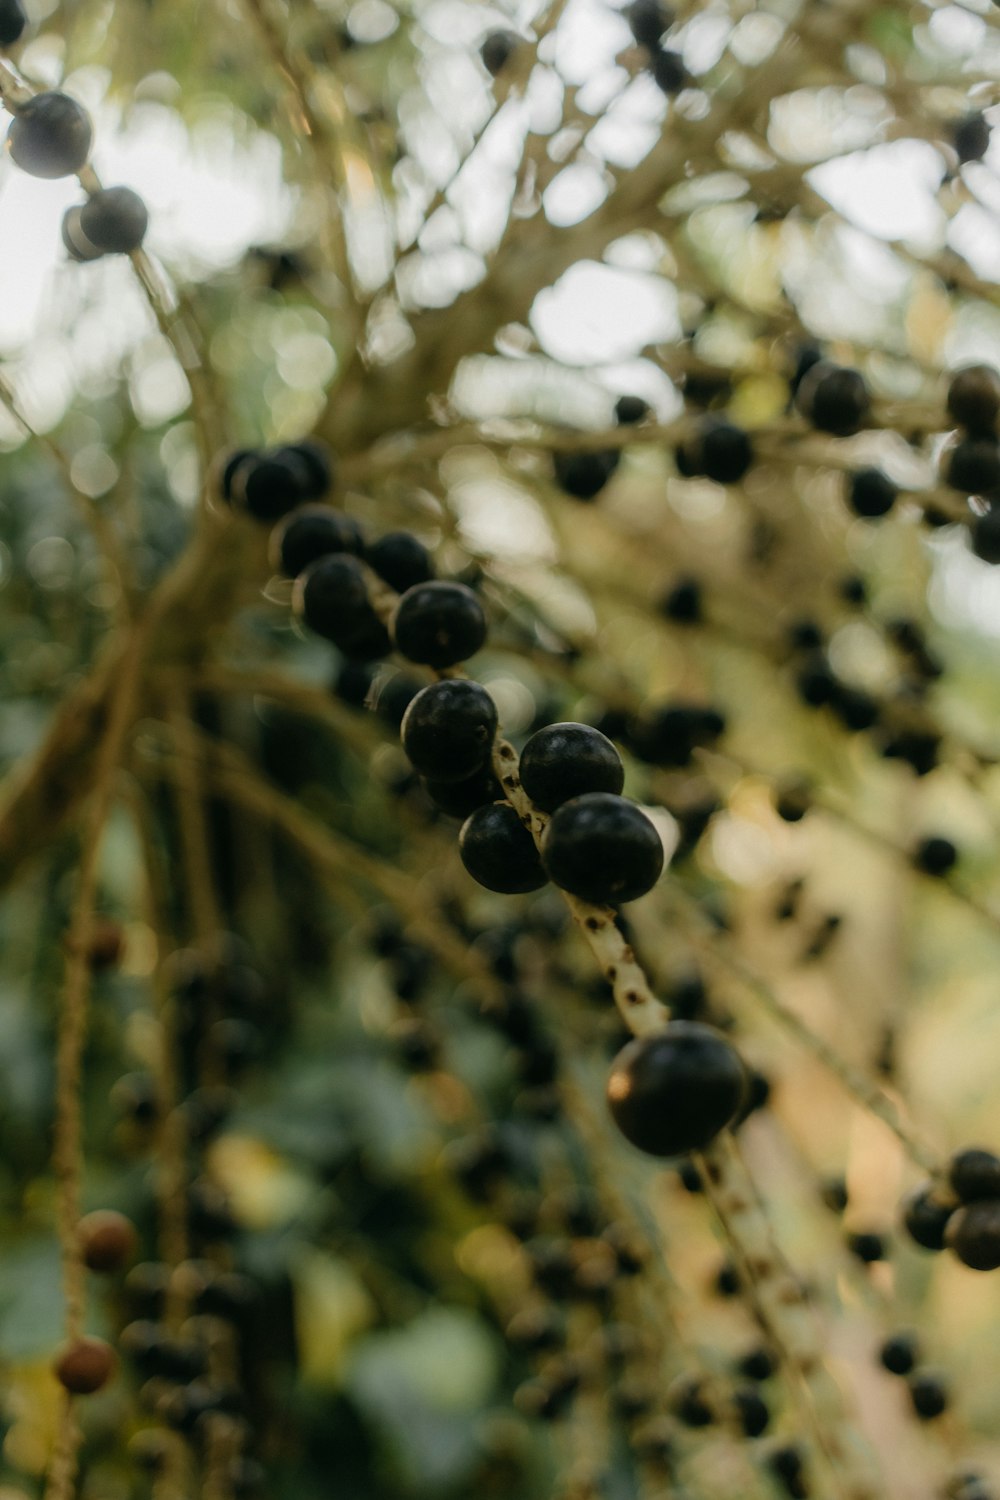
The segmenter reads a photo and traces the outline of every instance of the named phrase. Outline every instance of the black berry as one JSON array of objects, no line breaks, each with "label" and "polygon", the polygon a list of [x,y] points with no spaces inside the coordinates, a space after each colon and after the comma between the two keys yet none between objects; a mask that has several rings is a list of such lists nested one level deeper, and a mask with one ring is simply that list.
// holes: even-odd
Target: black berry
[{"label": "black berry", "polygon": [[391,648],[389,636],[370,603],[362,567],[356,559],[345,554],[330,554],[313,563],[296,579],[293,594],[293,608],[305,625],[337,646],[346,656],[359,661],[377,659],[387,654]]},{"label": "black berry", "polygon": [[491,76],[495,78],[502,72],[508,61],[520,44],[521,38],[510,30],[499,29],[491,32],[484,39],[480,47],[480,55],[484,65]]},{"label": "black berry", "polygon": [[363,548],[363,535],[356,521],[326,505],[314,504],[297,507],[272,534],[270,545],[271,564],[286,576],[294,578],[323,556],[338,553],[360,554]]},{"label": "black berry", "polygon": [[557,484],[566,494],[583,501],[593,500],[606,485],[619,465],[621,455],[618,449],[593,452],[558,452],[553,455],[554,478]]},{"label": "black berry", "polygon": [[967,438],[960,441],[951,449],[946,461],[944,478],[950,487],[966,495],[991,495],[1000,489],[1000,448],[994,438]]},{"label": "black berry", "polygon": [[11,46],[19,40],[26,26],[26,16],[19,0],[3,0],[0,4],[0,46],[5,48]]},{"label": "black berry", "polygon": [[401,594],[418,584],[428,582],[434,578],[434,566],[426,547],[411,533],[404,531],[388,532],[365,549],[365,559],[375,572],[391,587]]},{"label": "black berry", "polygon": [[860,517],[871,519],[882,517],[891,510],[898,496],[898,486],[879,469],[868,467],[850,474],[848,482],[848,502],[852,510]]},{"label": "black berry", "polygon": [[603,905],[635,900],[650,890],[663,870],[664,855],[662,842],[653,824],[634,803],[609,792],[592,792],[572,799],[560,805],[546,828],[542,842],[542,863],[555,884],[584,900]]},{"label": "black berry", "polygon": [[459,835],[459,849],[463,864],[470,875],[480,884],[491,890],[506,894],[522,893],[538,889],[547,882],[533,839],[513,807],[507,802],[495,802],[474,811],[463,825]]},{"label": "black berry", "polygon": [[948,1390],[941,1376],[925,1371],[919,1371],[910,1375],[908,1383],[910,1399],[915,1413],[921,1420],[932,1420],[943,1414],[948,1405]]},{"label": "black berry", "polygon": [[236,465],[229,477],[228,495],[234,505],[258,521],[271,522],[281,518],[307,498],[309,479],[307,466],[291,449],[278,452],[250,453]]},{"label": "black berry", "polygon": [[753,462],[753,452],[750,440],[746,432],[724,418],[710,415],[701,419],[691,436],[683,442],[678,453],[678,466],[681,472],[690,477],[701,475],[724,484],[735,483],[742,479]]},{"label": "black berry", "polygon": [[849,1235],[847,1241],[848,1250],[866,1265],[885,1260],[885,1248],[883,1238],[880,1234],[872,1232],[857,1232]]},{"label": "black berry", "polygon": [[520,758],[520,777],[526,795],[542,811],[551,812],[571,798],[590,792],[620,793],[624,783],[624,768],[614,744],[596,729],[580,723],[559,723],[538,730],[525,745]]},{"label": "black berry", "polygon": [[973,553],[982,560],[993,565],[1000,563],[1000,510],[992,506],[985,513],[976,517],[972,525],[970,537]]},{"label": "black berry", "polygon": [[991,127],[980,112],[973,112],[957,122],[953,130],[952,140],[960,163],[982,160],[990,145]]},{"label": "black berry", "polygon": [[645,400],[638,396],[624,395],[617,400],[614,409],[614,417],[617,425],[635,425],[649,418],[652,414],[651,408]]},{"label": "black berry", "polygon": [[316,439],[305,439],[296,443],[285,445],[276,451],[276,457],[288,458],[305,474],[301,486],[301,500],[306,501],[319,500],[325,496],[332,486],[334,474],[333,460],[326,444]]},{"label": "black berry", "polygon": [[425,780],[425,790],[437,809],[449,816],[464,819],[480,807],[503,798],[503,791],[488,763],[470,776],[458,781]]},{"label": "black berry", "polygon": [[1000,1199],[1000,1159],[993,1152],[979,1148],[968,1148],[953,1155],[949,1167],[949,1182],[953,1191],[964,1204],[987,1199]]},{"label": "black berry", "polygon": [[1000,1268],[1000,1199],[985,1199],[962,1206],[949,1218],[945,1241],[964,1265],[980,1271],[988,1271]]},{"label": "black berry", "polygon": [[476,595],[463,584],[441,581],[432,581],[411,587],[399,600],[392,619],[391,628],[396,648],[409,660],[440,669],[454,665],[473,655],[485,642],[487,630],[485,616]]},{"label": "black berry", "polygon": [[623,13],[636,42],[652,50],[657,47],[663,35],[674,22],[674,14],[671,8],[657,0],[636,0],[626,7]]},{"label": "black berry", "polygon": [[951,378],[947,395],[947,408],[953,419],[974,435],[983,436],[993,432],[1000,412],[1000,374],[989,365],[977,364],[960,369]]},{"label": "black berry", "polygon": [[929,875],[942,876],[948,873],[955,865],[958,857],[955,845],[948,839],[938,836],[932,836],[923,840],[914,851],[913,860],[917,868]]},{"label": "black berry", "polygon": [[631,1041],[616,1058],[608,1080],[607,1096],[613,1118],[626,1139],[641,1150],[655,1156],[668,1157],[704,1149],[734,1118],[743,1104],[747,1085],[746,1071],[738,1054],[721,1033],[699,1023],[671,1022],[661,1032]]},{"label": "black berry", "polygon": [[52,179],[77,173],[85,165],[92,145],[93,132],[91,120],[81,105],[64,93],[55,91],[37,94],[20,107],[7,132],[7,148],[12,160],[23,170],[39,178]]},{"label": "black berry", "polygon": [[668,95],[672,95],[682,90],[689,79],[681,54],[672,50],[657,48],[653,54],[650,69],[653,79],[662,92]]},{"label": "black berry", "polygon": [[812,365],[800,383],[796,395],[796,404],[816,429],[839,436],[850,436],[860,430],[868,416],[870,403],[866,382],[859,371],[821,361]]},{"label": "black berry", "polygon": [[697,579],[686,577],[677,581],[664,596],[660,607],[663,614],[668,618],[679,624],[699,624],[703,617],[703,602],[701,586]]},{"label": "black berry", "polygon": [[496,707],[486,690],[476,683],[464,680],[449,680],[430,685],[417,694],[408,707],[401,726],[402,746],[417,771],[434,781],[460,781],[481,769],[489,758],[498,720]]},{"label": "black berry", "polygon": [[945,1249],[945,1230],[954,1205],[942,1204],[936,1195],[932,1184],[926,1184],[913,1192],[904,1203],[903,1216],[903,1225],[911,1239],[923,1249],[937,1252]]},{"label": "black berry", "polygon": [[129,188],[124,186],[102,189],[94,193],[79,210],[79,228],[90,244],[103,253],[130,253],[141,246],[148,224],[148,210],[139,195]]},{"label": "black berry", "polygon": [[919,1349],[916,1337],[910,1333],[900,1333],[891,1336],[884,1342],[879,1352],[880,1363],[888,1372],[898,1376],[905,1376],[911,1373],[915,1366],[919,1357]]}]

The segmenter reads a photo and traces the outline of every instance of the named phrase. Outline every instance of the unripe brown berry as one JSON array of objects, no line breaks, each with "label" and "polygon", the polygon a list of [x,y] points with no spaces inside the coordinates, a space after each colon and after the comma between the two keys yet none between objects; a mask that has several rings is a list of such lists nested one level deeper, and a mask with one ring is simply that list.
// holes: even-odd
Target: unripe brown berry
[{"label": "unripe brown berry", "polygon": [[134,1225],[127,1217],[113,1210],[98,1210],[87,1215],[81,1220],[78,1229],[83,1260],[89,1270],[101,1273],[114,1273],[124,1268],[134,1257],[138,1244],[138,1236]]},{"label": "unripe brown berry", "polygon": [[113,1349],[103,1340],[92,1337],[82,1337],[65,1347],[57,1357],[53,1370],[63,1387],[72,1394],[83,1395],[93,1393],[102,1388],[110,1379],[116,1367],[117,1359]]}]

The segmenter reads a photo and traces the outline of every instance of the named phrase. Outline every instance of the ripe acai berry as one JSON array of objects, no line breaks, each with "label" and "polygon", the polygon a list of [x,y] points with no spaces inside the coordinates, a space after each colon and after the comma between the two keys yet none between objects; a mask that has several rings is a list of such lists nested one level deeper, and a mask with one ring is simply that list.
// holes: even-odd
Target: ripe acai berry
[{"label": "ripe acai berry", "polygon": [[703,604],[702,589],[698,579],[691,577],[684,577],[677,580],[665,594],[660,605],[661,612],[669,619],[679,624],[698,624],[703,618]]},{"label": "ripe acai berry", "polygon": [[960,163],[982,160],[990,145],[991,127],[980,112],[973,112],[956,123],[953,130],[952,140]]},{"label": "ripe acai berry", "polygon": [[629,721],[627,738],[628,747],[637,758],[649,765],[680,767],[688,765],[696,747],[712,745],[724,732],[726,725],[723,715],[710,706],[674,702],[650,709],[636,720]]},{"label": "ripe acai berry", "polygon": [[908,1384],[910,1399],[915,1413],[921,1420],[930,1421],[943,1414],[948,1405],[948,1393],[946,1385],[942,1377],[927,1371],[916,1371],[909,1377]]},{"label": "ripe acai berry", "polygon": [[297,507],[272,534],[270,541],[270,564],[287,577],[295,578],[319,558],[334,553],[361,554],[364,544],[361,528],[354,519],[325,505],[315,504]]},{"label": "ripe acai berry", "polygon": [[515,894],[536,890],[546,883],[547,878],[541,865],[533,838],[512,806],[506,802],[495,802],[475,810],[462,826],[459,835],[459,850],[463,864],[468,872],[478,883],[491,890],[505,894]]},{"label": "ripe acai berry", "polygon": [[743,478],[753,462],[752,445],[746,432],[726,419],[715,415],[708,415],[700,420],[694,432],[682,442],[677,457],[679,471],[687,477],[703,476],[724,484],[736,483]]},{"label": "ripe acai berry", "polygon": [[308,470],[302,460],[289,449],[282,452],[250,452],[230,471],[227,488],[225,469],[223,473],[223,489],[234,506],[259,521],[272,522],[287,514],[306,499],[309,486]]},{"label": "ripe acai berry", "polygon": [[456,782],[471,776],[488,762],[498,723],[497,709],[491,697],[479,684],[465,680],[448,680],[429,685],[417,694],[408,707],[401,726],[401,739],[404,750],[417,771],[432,780]]},{"label": "ripe acai berry", "polygon": [[365,549],[365,559],[376,574],[400,594],[418,584],[428,582],[434,578],[434,566],[427,548],[411,533],[404,531],[393,531],[385,534]]},{"label": "ripe acai berry", "polygon": [[992,366],[977,364],[960,369],[952,376],[947,393],[947,408],[954,421],[976,436],[985,436],[994,432],[1000,409],[1000,375]]},{"label": "ripe acai berry", "polygon": [[1000,1199],[985,1199],[965,1205],[952,1214],[947,1224],[946,1243],[964,1265],[980,1271],[989,1271],[1000,1268]]},{"label": "ripe acai berry", "polygon": [[511,30],[499,29],[491,32],[485,37],[480,47],[480,55],[484,65],[491,76],[495,78],[502,72],[508,61],[521,42],[521,38]]},{"label": "ripe acai berry", "polygon": [[551,812],[571,798],[590,792],[620,793],[624,784],[624,769],[617,751],[609,739],[592,727],[577,723],[558,723],[538,730],[526,744],[520,758],[520,779],[527,796],[542,811]]},{"label": "ripe acai berry", "polygon": [[397,650],[411,661],[441,669],[454,665],[472,656],[485,642],[487,631],[485,616],[476,595],[463,584],[443,581],[432,581],[413,586],[400,597],[392,618],[391,629]]},{"label": "ripe acai berry", "polygon": [[888,1372],[900,1377],[908,1375],[915,1367],[919,1354],[919,1348],[915,1335],[906,1332],[893,1335],[886,1339],[879,1352],[880,1363]]},{"label": "ripe acai berry", "polygon": [[424,788],[434,805],[448,816],[465,819],[478,808],[503,798],[503,790],[488,763],[468,777],[458,781],[425,780]]},{"label": "ripe acai berry", "polygon": [[650,69],[654,81],[664,94],[673,95],[683,89],[688,80],[688,74],[681,54],[670,49],[658,48],[653,52]]},{"label": "ripe acai berry", "polygon": [[652,414],[651,406],[642,398],[632,395],[624,395],[616,401],[614,409],[614,417],[616,424],[620,426],[637,424],[649,418]]},{"label": "ripe acai berry", "polygon": [[1000,489],[1000,448],[994,438],[967,438],[958,442],[949,452],[945,466],[945,482],[952,488],[963,494],[988,496]]},{"label": "ripe acai berry", "polygon": [[553,466],[555,482],[566,494],[583,501],[589,501],[595,498],[606,485],[619,465],[621,455],[618,449],[593,452],[558,452],[553,455]]},{"label": "ripe acai berry", "polygon": [[26,16],[19,0],[0,0],[0,46],[5,47],[11,46],[19,40],[24,31],[26,24]]},{"label": "ripe acai berry", "polygon": [[83,107],[65,93],[53,91],[38,94],[20,106],[7,132],[7,148],[12,160],[23,170],[39,178],[52,179],[77,173],[86,164],[93,138],[92,122]]},{"label": "ripe acai berry", "polygon": [[898,496],[898,487],[880,469],[868,467],[850,474],[848,482],[848,503],[856,515],[868,519],[880,518],[891,510]]},{"label": "ripe acai berry", "polygon": [[923,1249],[938,1252],[945,1248],[945,1232],[950,1217],[954,1209],[954,1204],[943,1203],[936,1193],[932,1184],[928,1183],[917,1189],[905,1200],[903,1207],[903,1224],[910,1238]]},{"label": "ripe acai berry", "polygon": [[277,450],[277,456],[284,458],[290,456],[305,470],[305,480],[302,486],[301,499],[306,502],[321,499],[329,490],[333,482],[334,472],[333,460],[329,448],[320,440],[310,438],[291,444],[286,444]]},{"label": "ripe acai berry", "polygon": [[357,559],[345,554],[329,554],[312,564],[295,579],[292,602],[294,611],[306,626],[334,644],[349,658],[360,661],[377,659],[388,654],[392,646],[387,631],[369,601],[364,573]]},{"label": "ripe acai berry", "polygon": [[850,436],[860,430],[868,415],[870,403],[866,382],[859,371],[838,366],[822,360],[812,365],[799,384],[795,398],[797,407],[816,429],[839,436]]},{"label": "ripe acai berry", "polygon": [[954,867],[958,857],[955,845],[948,839],[936,835],[923,840],[914,851],[913,860],[917,868],[927,874],[935,876],[944,876]]},{"label": "ripe acai berry", "polygon": [[78,211],[78,221],[80,230],[88,242],[101,253],[131,253],[141,245],[148,226],[148,212],[142,199],[130,188],[121,186],[102,189],[94,193]]},{"label": "ripe acai berry", "polygon": [[557,809],[543,834],[541,854],[543,866],[556,885],[584,900],[602,905],[622,903],[637,899],[652,888],[662,871],[664,856],[662,841],[653,824],[635,804],[610,792],[595,792],[572,798]]},{"label": "ripe acai berry", "polygon": [[607,1097],[612,1116],[624,1136],[639,1149],[654,1156],[670,1157],[704,1149],[734,1119],[744,1102],[747,1084],[746,1070],[737,1052],[721,1033],[699,1023],[678,1021],[668,1024],[663,1031],[628,1042],[614,1061],[608,1080]]},{"label": "ripe acai berry", "polygon": [[623,13],[635,40],[638,44],[653,50],[657,48],[663,35],[674,22],[674,13],[670,7],[659,0],[633,0],[633,3],[627,5]]},{"label": "ripe acai berry", "polygon": [[1000,1199],[1000,1159],[993,1152],[980,1148],[966,1148],[953,1156],[949,1165],[949,1184],[963,1204],[990,1199]]}]

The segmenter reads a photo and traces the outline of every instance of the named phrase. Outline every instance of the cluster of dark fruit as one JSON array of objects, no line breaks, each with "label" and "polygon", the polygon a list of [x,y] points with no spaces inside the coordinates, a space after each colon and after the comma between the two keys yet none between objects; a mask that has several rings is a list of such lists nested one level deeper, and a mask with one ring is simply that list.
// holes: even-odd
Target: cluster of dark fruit
[{"label": "cluster of dark fruit", "polygon": [[675,22],[675,16],[671,7],[657,0],[634,0],[625,8],[624,15],[636,43],[648,52],[650,73],[660,89],[668,96],[677,93],[685,86],[688,76],[681,55],[663,45],[663,39]]},{"label": "cluster of dark fruit", "polygon": [[977,1271],[988,1271],[1000,1268],[1000,1158],[988,1150],[968,1147],[951,1158],[945,1181],[925,1184],[911,1195],[904,1208],[904,1225],[912,1240],[926,1250],[939,1252],[949,1248],[963,1264]]},{"label": "cluster of dark fruit", "polygon": [[[577,899],[605,907],[635,900],[652,889],[663,869],[663,841],[642,810],[622,795],[624,768],[613,743],[594,727],[572,723],[550,725],[531,736],[520,759],[520,787],[547,820],[539,845],[500,785],[491,763],[499,725],[496,705],[480,683],[448,676],[416,692],[407,702],[400,729],[403,748],[434,803],[453,816],[466,816],[458,838],[462,862],[474,879],[491,891],[512,895],[539,890],[548,880]],[[330,485],[331,465],[316,444],[302,443],[268,453],[244,450],[230,456],[221,469],[222,495],[258,519],[286,518],[272,536],[273,563],[294,580],[293,608],[306,626],[335,644],[349,660],[364,662],[387,655],[393,647],[407,660],[442,673],[466,661],[486,642],[486,617],[474,592],[464,584],[434,579],[430,559],[418,540],[403,531],[369,544],[356,520],[312,501]],[[662,1157],[701,1149],[740,1112],[746,1089],[746,1073],[730,1043],[706,1026],[678,1023],[659,1037],[629,1044],[616,1063],[608,1086],[613,1116],[627,1138],[642,1149]],[[684,714],[680,729],[664,714],[651,718],[646,738],[677,745],[679,734],[691,755],[692,727]],[[386,624],[371,600],[371,573],[398,593]]]},{"label": "cluster of dark fruit", "polygon": [[[64,93],[52,91],[37,94],[19,106],[7,134],[7,149],[12,160],[27,173],[40,178],[54,179],[79,173],[87,163],[93,140],[93,130],[89,116],[79,103]],[[148,214],[142,199],[127,186],[95,190],[84,204],[68,209],[62,222],[62,236],[65,247],[73,260],[90,261],[112,253],[131,253],[141,246],[148,224]],[[4,28],[5,18],[21,12],[15,1],[13,10],[9,10],[11,0],[7,0],[7,8],[0,12],[0,44],[9,45],[12,24]]]},{"label": "cluster of dark fruit", "polygon": [[995,564],[1000,562],[1000,510],[996,507],[1000,496],[1000,447],[997,436],[997,422],[1000,415],[1000,375],[988,365],[974,365],[958,371],[952,378],[947,395],[948,412],[964,433],[945,450],[942,460],[943,478],[949,487],[968,497],[975,497],[981,504],[972,524],[971,539],[974,552],[985,561]]}]

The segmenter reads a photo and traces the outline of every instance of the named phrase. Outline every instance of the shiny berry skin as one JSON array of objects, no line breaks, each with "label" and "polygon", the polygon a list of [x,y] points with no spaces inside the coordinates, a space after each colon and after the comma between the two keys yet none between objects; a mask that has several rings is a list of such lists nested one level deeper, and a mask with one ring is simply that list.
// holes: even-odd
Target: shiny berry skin
[{"label": "shiny berry skin", "polygon": [[916,1371],[909,1377],[908,1384],[910,1398],[915,1414],[922,1420],[927,1421],[932,1420],[943,1414],[949,1404],[947,1388],[942,1378],[930,1372],[924,1371]]},{"label": "shiny berry skin", "polygon": [[926,1184],[916,1190],[906,1199],[903,1209],[903,1225],[912,1241],[924,1249],[939,1253],[945,1248],[945,1231],[955,1205],[942,1205],[935,1195],[932,1184]]},{"label": "shiny berry skin", "polygon": [[638,899],[654,886],[662,871],[664,860],[663,844],[655,827],[638,806],[622,797],[608,792],[594,792],[573,798],[557,808],[545,830],[541,848],[542,863],[554,884],[582,899],[601,905],[616,904]]},{"label": "shiny berry skin", "polygon": [[572,722],[554,724],[538,730],[528,741],[521,754],[519,771],[522,787],[533,804],[544,812],[551,812],[573,797],[591,792],[620,793],[624,784],[624,769],[619,755],[611,741],[591,726]]},{"label": "shiny berry skin", "polygon": [[502,800],[505,794],[488,763],[468,777],[458,781],[425,780],[424,788],[434,805],[448,816],[464,819],[486,804]]},{"label": "shiny berry skin", "polygon": [[889,1373],[902,1377],[910,1374],[915,1367],[919,1356],[919,1348],[915,1335],[908,1333],[901,1333],[890,1336],[883,1344],[879,1352],[880,1363]]},{"label": "shiny berry skin", "polygon": [[486,888],[504,894],[516,894],[536,890],[545,884],[547,878],[541,865],[533,838],[512,806],[505,802],[495,802],[478,809],[469,816],[459,832],[459,852],[465,869],[480,884]]},{"label": "shiny berry skin", "polygon": [[859,371],[849,368],[843,368],[821,360],[811,367],[800,383],[795,397],[797,406],[816,429],[838,436],[849,436],[859,431],[868,416],[870,401],[866,383]]},{"label": "shiny berry skin", "polygon": [[953,130],[952,140],[960,163],[964,164],[969,162],[981,160],[985,155],[989,147],[991,134],[991,127],[980,112],[974,112],[957,122]]},{"label": "shiny berry skin", "polygon": [[91,1394],[101,1389],[111,1379],[117,1364],[117,1358],[111,1346],[101,1339],[90,1337],[81,1337],[64,1348],[57,1357],[54,1366],[54,1373],[65,1389],[72,1394],[81,1395]]},{"label": "shiny berry skin", "polygon": [[88,1269],[101,1273],[114,1273],[124,1268],[134,1258],[138,1245],[138,1234],[132,1221],[122,1214],[111,1210],[98,1210],[83,1217],[78,1225],[78,1234],[83,1260]]},{"label": "shiny berry skin", "polygon": [[12,160],[26,173],[44,179],[53,179],[77,173],[86,163],[94,139],[91,119],[81,105],[64,93],[55,91],[37,94],[20,107],[7,132],[7,149]]},{"label": "shiny berry skin", "polygon": [[363,534],[358,522],[322,503],[299,506],[272,533],[269,546],[270,564],[287,577],[295,578],[321,557],[336,553],[361,554],[364,544]]},{"label": "shiny berry skin", "polygon": [[989,365],[977,364],[958,370],[951,378],[947,395],[947,409],[954,421],[976,436],[985,436],[994,432],[1000,409],[1000,374]]},{"label": "shiny berry skin", "polygon": [[867,519],[881,518],[891,510],[898,496],[898,487],[878,468],[868,467],[855,472],[849,476],[847,498],[851,509],[860,517]]},{"label": "shiny berry skin", "polygon": [[948,839],[936,835],[925,839],[919,844],[914,852],[913,861],[917,868],[928,875],[942,876],[948,873],[955,865],[958,857],[955,845]]},{"label": "shiny berry skin", "polygon": [[295,613],[309,629],[331,641],[348,657],[361,661],[376,659],[387,654],[391,648],[390,637],[370,604],[363,570],[356,559],[344,554],[332,554],[321,558],[299,575],[295,582],[292,602]]},{"label": "shiny berry skin", "polygon": [[290,450],[279,452],[250,453],[232,471],[228,487],[229,498],[234,507],[260,522],[274,522],[287,514],[306,499],[309,486],[309,476],[306,464]]},{"label": "shiny berry skin", "polygon": [[0,0],[0,47],[10,47],[20,39],[26,27],[26,16],[19,0]]},{"label": "shiny berry skin", "polygon": [[502,72],[510,58],[521,43],[521,37],[509,30],[499,29],[488,33],[480,47],[480,55],[484,65],[491,76],[495,78]]},{"label": "shiny berry skin", "polygon": [[498,723],[497,709],[491,697],[479,684],[464,680],[449,680],[429,685],[416,695],[406,710],[401,727],[402,747],[416,770],[431,780],[456,782],[471,776],[488,762]]},{"label": "shiny berry skin", "polygon": [[1000,1159],[993,1152],[979,1148],[968,1148],[955,1154],[949,1165],[949,1184],[963,1204],[988,1199],[1000,1199]]},{"label": "shiny berry skin", "polygon": [[992,506],[985,513],[976,517],[972,524],[970,535],[972,550],[981,560],[993,565],[1000,563],[1000,510]]},{"label": "shiny berry skin", "polygon": [[607,1087],[608,1104],[616,1124],[629,1142],[648,1154],[659,1157],[670,1157],[704,1149],[739,1114],[747,1089],[747,1072],[738,1054],[722,1034],[698,1022],[671,1022],[660,1032],[631,1041],[622,1049],[612,1066]]},{"label": "shiny berry skin", "polygon": [[1000,1199],[984,1199],[963,1206],[953,1213],[948,1222],[946,1234],[946,1243],[964,1265],[979,1271],[990,1271],[1000,1268]]},{"label": "shiny berry skin", "polygon": [[593,452],[559,452],[553,455],[553,462],[555,482],[565,493],[581,501],[589,501],[595,498],[611,479],[620,462],[620,452],[616,449]]},{"label": "shiny berry skin", "polygon": [[300,495],[303,501],[315,501],[324,497],[333,485],[334,465],[328,446],[320,440],[310,438],[291,444],[287,444],[275,451],[277,457],[288,458],[306,474]]},{"label": "shiny berry skin", "polygon": [[652,410],[648,403],[641,397],[629,395],[624,395],[617,400],[614,409],[614,418],[616,425],[623,426],[635,425],[648,419],[652,414]]},{"label": "shiny berry skin", "polygon": [[142,243],[148,226],[148,210],[139,195],[126,186],[101,189],[93,194],[79,210],[79,227],[90,244],[103,253],[129,253],[138,249]]},{"label": "shiny berry skin", "polygon": [[432,581],[411,587],[400,598],[392,618],[391,629],[396,649],[410,661],[442,669],[466,660],[477,652],[485,642],[487,631],[485,615],[476,595],[463,584],[443,581]]},{"label": "shiny berry skin", "polygon": [[410,533],[403,530],[387,533],[366,547],[364,555],[370,567],[388,584],[399,593],[403,593],[415,585],[431,581],[434,577],[434,566],[426,547]]}]

